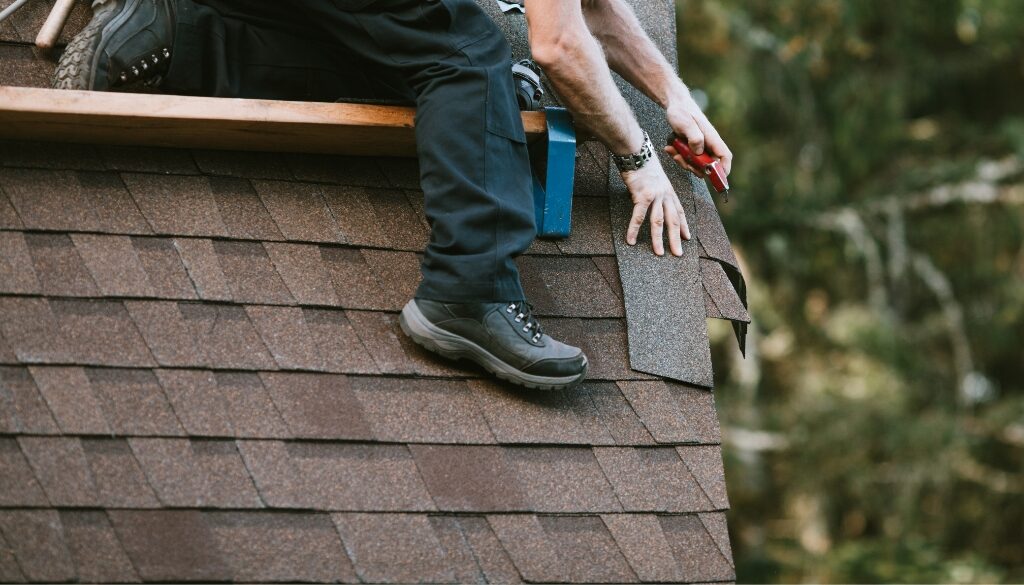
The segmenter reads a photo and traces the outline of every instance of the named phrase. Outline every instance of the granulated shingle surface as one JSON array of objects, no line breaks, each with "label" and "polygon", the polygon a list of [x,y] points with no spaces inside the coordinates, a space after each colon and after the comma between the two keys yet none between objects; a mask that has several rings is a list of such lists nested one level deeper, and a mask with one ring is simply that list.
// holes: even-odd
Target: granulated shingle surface
[{"label": "granulated shingle surface", "polygon": [[[548,332],[587,351],[590,379],[570,393],[528,393],[487,377],[480,368],[439,358],[415,345],[399,330],[397,313],[415,290],[429,228],[415,160],[5,142],[0,149],[0,581],[473,582],[703,582],[735,579],[724,512],[727,504],[717,419],[705,351],[704,316],[744,317],[731,251],[714,207],[699,181],[673,171],[696,236],[683,259],[655,258],[646,247],[621,247],[624,199],[603,146],[587,142],[578,147],[572,236],[564,240],[538,240],[519,261],[525,288]],[[53,66],[29,46],[52,1],[31,2],[0,30],[0,83],[46,85]],[[639,15],[661,49],[673,55],[672,2],[635,0]],[[527,39],[523,15],[499,13],[493,0],[480,0],[523,56]],[[635,92],[627,96],[654,137],[663,133],[659,112]],[[63,36],[68,39],[87,21],[88,2],[79,2]],[[659,362],[638,361],[638,347]]]}]

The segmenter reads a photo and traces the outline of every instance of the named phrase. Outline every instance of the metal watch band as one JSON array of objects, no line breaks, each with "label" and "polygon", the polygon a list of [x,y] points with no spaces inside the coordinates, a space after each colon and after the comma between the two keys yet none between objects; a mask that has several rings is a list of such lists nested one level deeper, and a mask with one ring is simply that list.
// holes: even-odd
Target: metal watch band
[{"label": "metal watch band", "polygon": [[612,159],[620,172],[637,170],[646,165],[648,161],[654,157],[654,152],[653,145],[646,131],[645,130],[643,144],[639,152],[625,155],[620,155],[612,154]]}]

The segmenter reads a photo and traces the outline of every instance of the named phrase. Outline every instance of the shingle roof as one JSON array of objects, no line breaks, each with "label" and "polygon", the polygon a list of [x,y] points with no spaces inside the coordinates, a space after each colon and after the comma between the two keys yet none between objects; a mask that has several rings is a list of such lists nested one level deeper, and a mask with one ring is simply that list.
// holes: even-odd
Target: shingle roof
[{"label": "shingle roof", "polygon": [[[635,261],[616,251],[608,194],[608,154],[594,143],[580,146],[572,234],[565,241],[538,241],[520,261],[525,287],[552,334],[585,348],[591,361],[590,379],[574,392],[529,394],[492,381],[476,368],[443,361],[411,344],[397,327],[397,313],[417,285],[419,256],[428,235],[415,161],[24,143],[0,143],[0,581],[231,581],[542,582],[727,581],[735,578],[725,519],[727,504],[714,398],[708,389],[643,373],[630,368],[628,290],[624,293],[618,266]],[[708,220],[695,202],[691,225],[703,244],[688,260],[695,289],[677,300],[687,314],[748,318],[725,270],[736,265],[716,213]],[[52,65],[27,46],[47,11],[42,1],[0,26],[0,85],[46,85]],[[83,25],[88,13],[80,2],[64,37]]]}]

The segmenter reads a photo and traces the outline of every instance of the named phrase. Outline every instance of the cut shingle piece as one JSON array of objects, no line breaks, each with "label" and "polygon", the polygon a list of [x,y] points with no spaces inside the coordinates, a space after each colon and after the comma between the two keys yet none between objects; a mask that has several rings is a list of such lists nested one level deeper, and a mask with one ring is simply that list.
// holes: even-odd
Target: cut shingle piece
[{"label": "cut shingle piece", "polygon": [[264,373],[261,377],[276,406],[288,424],[291,436],[296,438],[370,440],[373,435],[362,408],[345,376],[330,374]]},{"label": "cut shingle piece", "polygon": [[445,554],[427,517],[423,515],[405,514],[334,514],[333,519],[350,554],[357,573],[362,580],[368,582],[395,583],[423,582],[444,583],[455,582],[455,577],[448,564]]},{"label": "cut shingle piece", "polygon": [[233,373],[217,372],[216,377],[217,385],[226,403],[235,437],[275,438],[289,436],[288,428],[258,375],[254,373]]},{"label": "cut shingle piece", "polygon": [[56,510],[0,510],[0,531],[10,546],[24,575],[32,582],[62,582],[76,579],[75,567],[67,548],[59,516]]},{"label": "cut shingle piece", "polygon": [[515,469],[510,463],[503,449],[496,447],[481,447],[457,445],[410,445],[409,448],[415,457],[417,466],[438,508],[445,511],[466,512],[513,511],[530,509],[530,501]]},{"label": "cut shingle piece", "polygon": [[344,237],[335,223],[333,215],[327,206],[317,185],[272,181],[254,181],[253,185],[261,200],[285,238],[292,241],[335,243],[345,243]]},{"label": "cut shingle piece", "polygon": [[0,232],[0,292],[19,294],[38,294],[40,290],[40,285],[36,276],[32,258],[24,235],[20,232]]},{"label": "cut shingle piece", "polygon": [[623,293],[621,280],[619,274],[617,262],[614,256],[595,256],[590,258],[598,268],[604,277],[610,288],[619,299],[623,299]]},{"label": "cut shingle piece", "polygon": [[218,240],[213,242],[213,247],[218,257],[218,262],[232,292],[232,299],[238,302],[257,303],[291,304],[295,302],[275,268],[262,244],[258,242],[224,241]]},{"label": "cut shingle piece", "polygon": [[248,178],[280,179],[285,180],[292,179],[292,175],[282,156],[277,153],[250,151],[205,150],[195,150],[191,153],[201,171],[206,174]]},{"label": "cut shingle piece", "polygon": [[576,415],[574,407],[577,403],[590,399],[585,393],[575,391],[551,392],[525,395],[512,390],[506,385],[490,380],[470,380],[468,383],[498,443],[565,443],[588,444],[588,437]]},{"label": "cut shingle piece", "polygon": [[711,196],[705,191],[695,193],[693,199],[696,209],[696,218],[689,220],[697,225],[696,233],[699,239],[702,250],[708,257],[736,268],[739,266],[719,215]]},{"label": "cut shingle piece", "polygon": [[[346,241],[354,245],[376,247],[393,247],[389,233],[391,224],[387,217],[378,216],[373,201],[383,190],[361,187],[339,186],[323,186],[322,190],[326,201]],[[365,165],[370,168],[377,169],[372,165]]]},{"label": "cut shingle piece", "polygon": [[344,311],[336,310],[303,309],[303,316],[312,339],[318,348],[326,370],[332,372],[357,373],[375,373],[379,371],[376,364],[349,321]]},{"label": "cut shingle piece", "polygon": [[72,356],[78,363],[112,366],[125,366],[148,367],[155,365],[153,358],[123,304],[116,301],[100,301],[51,299],[50,306],[59,323],[63,337],[67,342]]},{"label": "cut shingle piece", "polygon": [[56,507],[95,506],[98,502],[98,497],[82,447],[78,439],[53,437],[30,437],[22,436],[18,441],[30,464],[51,505]]},{"label": "cut shingle piece", "polygon": [[324,264],[319,246],[304,244],[274,243],[267,242],[264,246],[276,270],[283,280],[293,298],[302,305],[315,305],[338,306],[339,302],[331,279]]},{"label": "cut shingle piece", "polygon": [[48,501],[16,439],[0,437],[0,470],[4,471],[0,475],[0,507],[47,507]]},{"label": "cut shingle piece", "polygon": [[72,234],[71,239],[77,251],[102,294],[108,296],[150,297],[155,294],[149,283],[148,277],[130,239],[126,236],[110,236],[87,234]]},{"label": "cut shingle piece", "polygon": [[716,509],[673,448],[595,447],[594,451],[606,476],[613,486],[617,497],[626,511],[683,513],[698,511],[708,511]]},{"label": "cut shingle piece", "polygon": [[749,323],[750,315],[725,272],[721,264],[717,261],[701,258],[700,263],[700,269],[702,281],[705,291],[713,300],[716,307],[725,319]]},{"label": "cut shingle piece", "polygon": [[205,365],[207,361],[203,346],[196,343],[191,330],[179,309],[178,303],[173,301],[124,301],[125,307],[157,363],[163,366],[188,366]]},{"label": "cut shingle piece", "polygon": [[188,274],[200,299],[207,300],[232,300],[232,293],[213,247],[212,241],[207,239],[177,238],[172,240],[186,268]]},{"label": "cut shingle piece", "polygon": [[26,229],[58,230],[95,231],[99,226],[90,201],[82,192],[74,173],[70,171],[60,171],[13,169],[0,168],[0,184],[16,211]]},{"label": "cut shingle piece", "polygon": [[375,438],[380,441],[444,443],[494,443],[494,438],[465,382],[453,380],[423,380],[383,377],[357,377],[349,379],[362,410],[366,412]]},{"label": "cut shingle piece", "polygon": [[582,583],[623,583],[636,582],[637,578],[599,516],[539,516],[538,520],[546,533],[549,541],[554,546],[563,562],[571,581]]},{"label": "cut shingle piece", "polygon": [[209,527],[226,562],[230,568],[235,581],[242,582],[268,581],[273,582],[358,582],[357,577],[330,516],[326,514],[300,514],[224,512],[205,514]]},{"label": "cut shingle piece", "polygon": [[315,490],[313,500],[320,502],[326,509],[340,511],[434,511],[434,505],[421,478],[414,460],[407,447],[402,445],[323,443],[288,443],[287,447],[292,463],[302,476],[306,487]]},{"label": "cut shingle piece", "polygon": [[129,583],[136,582],[140,579],[120,543],[105,513],[97,511],[74,511],[67,510],[59,512],[67,545],[76,566],[79,579],[84,582],[109,583]]},{"label": "cut shingle piece", "polygon": [[731,560],[726,558],[697,515],[674,515],[658,517],[664,533],[672,548],[686,582],[695,582],[727,581],[736,579],[735,571],[731,564]]},{"label": "cut shingle piece", "polygon": [[106,421],[100,401],[93,391],[84,370],[79,367],[31,367],[30,373],[62,432],[66,434],[109,434],[111,430]]},{"label": "cut shingle piece", "polygon": [[99,502],[103,507],[114,508],[157,508],[160,504],[152,488],[137,461],[127,441],[122,439],[82,439],[81,443],[90,467],[92,478],[97,489]]},{"label": "cut shingle piece", "polygon": [[487,517],[489,524],[511,558],[523,579],[528,582],[569,582],[570,578],[565,564],[555,547],[548,537],[536,516],[515,514],[513,515],[492,515]]},{"label": "cut shingle piece", "polygon": [[660,443],[695,443],[699,441],[699,437],[689,423],[688,417],[671,388],[664,381],[624,381],[617,384],[656,441]]},{"label": "cut shingle piece", "polygon": [[244,179],[221,177],[211,177],[209,181],[212,193],[223,221],[227,229],[229,237],[241,239],[253,239],[280,240],[284,237],[250,183]]},{"label": "cut shingle piece", "polygon": [[715,303],[714,299],[710,295],[705,286],[704,293],[704,300],[706,315],[709,318],[724,319],[725,317]]},{"label": "cut shingle piece", "polygon": [[44,399],[27,369],[23,367],[0,367],[0,403],[3,407],[0,417],[0,429],[13,433],[56,434],[60,431]]},{"label": "cut shingle piece", "polygon": [[114,432],[123,435],[144,436],[148,435],[181,436],[184,432],[168,402],[162,388],[151,370],[140,370],[100,368],[90,368],[85,371],[93,390],[103,406],[105,418]]},{"label": "cut shingle piece", "polygon": [[204,177],[148,175],[129,173],[122,173],[122,177],[138,207],[155,232],[161,234],[180,236],[227,236],[227,229],[222,222],[213,197],[208,180]]},{"label": "cut shingle piece", "polygon": [[33,260],[34,271],[39,280],[41,292],[46,295],[63,296],[98,296],[99,289],[70,237],[64,234],[38,234],[32,233],[25,236],[28,248]]},{"label": "cut shingle piece", "polygon": [[675,558],[673,551],[663,532],[657,516],[642,514],[612,514],[603,516],[603,520],[632,568],[642,582],[683,582],[684,576]]},{"label": "cut shingle piece", "polygon": [[134,566],[143,580],[172,582],[191,581],[226,581],[232,578],[230,567],[225,563],[214,536],[201,512],[189,510],[176,511],[166,510],[155,511],[111,510],[108,514],[118,536]]},{"label": "cut shingle piece", "polygon": [[680,457],[698,482],[705,493],[716,508],[722,510],[727,509],[729,505],[725,482],[723,459],[720,446],[685,446],[687,447],[676,447]]},{"label": "cut shingle piece", "polygon": [[67,343],[64,339],[49,304],[45,299],[16,297],[0,297],[0,333],[20,362],[29,363],[68,362],[70,358]]},{"label": "cut shingle piece", "polygon": [[200,370],[174,370],[160,369],[155,372],[160,383],[178,419],[189,436],[235,436],[227,402],[212,372]]},{"label": "cut shingle piece", "polygon": [[245,310],[250,320],[279,367],[283,369],[324,370],[325,366],[314,341],[305,323],[302,310],[297,307],[255,306],[247,306]]},{"label": "cut shingle piece", "polygon": [[272,370],[277,368],[276,364],[249,319],[243,307],[223,305],[212,305],[193,303],[180,303],[179,309],[196,343],[205,350],[207,361],[211,367],[229,369],[257,369]]},{"label": "cut shingle piece", "polygon": [[197,298],[196,291],[172,239],[165,238],[145,237],[132,237],[132,244],[146,274],[154,295],[160,298],[175,299],[192,299]]}]

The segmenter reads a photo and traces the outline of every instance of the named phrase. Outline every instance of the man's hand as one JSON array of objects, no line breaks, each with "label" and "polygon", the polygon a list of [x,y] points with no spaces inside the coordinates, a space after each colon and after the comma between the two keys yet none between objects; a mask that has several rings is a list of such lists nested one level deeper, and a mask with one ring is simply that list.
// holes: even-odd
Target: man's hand
[{"label": "man's hand", "polygon": [[633,212],[625,239],[629,245],[636,245],[640,228],[649,212],[650,217],[652,244],[655,254],[664,256],[664,232],[667,227],[670,252],[677,257],[682,255],[681,239],[690,240],[690,234],[683,207],[658,159],[655,157],[639,170],[622,172],[622,177],[631,195],[634,205]]},{"label": "man's hand", "polygon": [[[687,90],[683,89],[680,96],[669,103],[666,112],[668,121],[677,136],[685,136],[689,146],[695,154],[701,154],[707,149],[709,153],[721,160],[723,169],[727,176],[731,170],[733,155],[715,128],[692,98]],[[666,146],[665,151],[681,166],[703,178],[703,172],[686,163],[682,156],[672,146]]]}]

